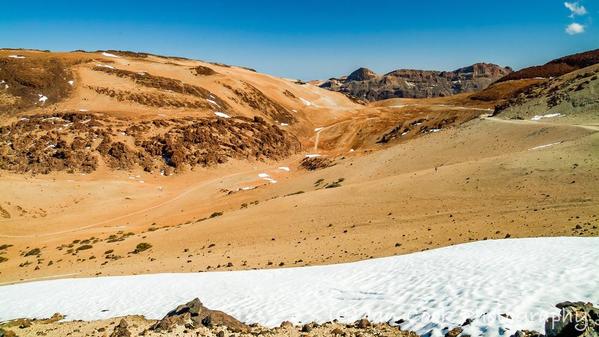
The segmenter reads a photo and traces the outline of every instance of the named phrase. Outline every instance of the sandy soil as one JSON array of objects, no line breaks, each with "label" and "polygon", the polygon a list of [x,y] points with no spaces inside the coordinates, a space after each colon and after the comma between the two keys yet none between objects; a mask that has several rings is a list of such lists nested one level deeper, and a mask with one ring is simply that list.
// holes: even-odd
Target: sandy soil
[{"label": "sandy soil", "polygon": [[[208,89],[230,106],[230,114],[248,117],[259,115],[273,123],[277,122],[267,112],[270,102],[256,94],[262,105],[257,110],[243,103],[242,96],[255,93],[247,84],[259,89],[269,99],[293,113],[298,122],[284,128],[299,138],[304,150],[282,161],[234,161],[208,168],[194,168],[167,177],[137,169],[113,171],[102,165],[91,174],[55,172],[45,175],[19,174],[0,170],[0,283],[8,283],[57,277],[268,268],[336,263],[412,252],[464,242],[494,238],[566,235],[599,235],[599,138],[595,120],[577,121],[576,125],[550,121],[508,121],[476,118],[492,106],[489,102],[474,103],[465,96],[427,100],[391,100],[367,106],[356,104],[341,94],[239,68],[188,60],[159,58],[155,56],[108,58],[98,53],[71,53],[59,57],[94,59],[76,66],[74,92],[64,101],[0,119],[3,124],[15,121],[21,114],[83,109],[134,120],[181,116],[214,116],[214,110],[149,106],[133,101],[120,101],[98,94],[89,87],[107,87],[152,95],[171,95],[169,99],[195,99],[176,93],[139,86],[135,82],[92,69],[99,64],[176,79]],[[334,160],[335,166],[310,172],[298,168],[300,159],[316,150]],[[376,143],[393,128],[420,123],[428,129],[415,129],[384,144]],[[216,75],[196,76],[190,69],[199,65],[215,69]],[[19,51],[29,57],[47,57],[45,53]],[[437,133],[429,130],[439,125],[445,125]],[[262,172],[277,183],[263,179]],[[0,57],[13,51],[0,51]]]}]

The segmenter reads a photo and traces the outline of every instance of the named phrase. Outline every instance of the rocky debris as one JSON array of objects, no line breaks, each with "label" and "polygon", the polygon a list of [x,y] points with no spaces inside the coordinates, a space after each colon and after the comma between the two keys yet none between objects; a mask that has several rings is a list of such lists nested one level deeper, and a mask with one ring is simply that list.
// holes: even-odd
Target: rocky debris
[{"label": "rocky debris", "polygon": [[103,72],[123,78],[127,78],[134,81],[136,84],[147,87],[157,89],[168,92],[172,92],[206,99],[210,99],[218,104],[221,108],[221,110],[226,110],[230,108],[228,104],[210,91],[204,88],[198,86],[185,83],[179,80],[150,74],[148,73],[142,73],[125,70],[114,68],[96,66],[92,68],[95,71]]},{"label": "rocky debris", "polygon": [[111,337],[130,337],[131,333],[128,328],[128,324],[125,319],[121,319],[118,325],[116,325],[113,331],[110,336]]},{"label": "rocky debris", "polygon": [[492,64],[479,63],[452,71],[430,71],[403,69],[393,71],[381,76],[377,75],[369,69],[361,68],[355,71],[347,77],[338,79],[333,78],[323,83],[321,87],[334,91],[338,91],[357,98],[369,101],[373,101],[399,97],[404,98],[415,98],[442,97],[467,92],[474,92],[479,91],[487,87],[492,83],[513,71],[508,67],[502,67]]},{"label": "rocky debris", "polygon": [[48,173],[58,171],[89,173],[95,171],[101,159],[110,169],[125,170],[138,166],[149,172],[159,169],[165,172],[198,166],[206,167],[224,163],[230,159],[253,160],[282,159],[299,151],[302,147],[296,137],[274,125],[269,125],[261,118],[206,118],[190,117],[178,119],[135,121],[124,120],[86,113],[53,113],[55,114],[26,116],[10,125],[0,127],[0,169],[16,172]]},{"label": "rocky debris", "polygon": [[34,107],[43,105],[46,106],[59,101],[67,97],[72,89],[67,81],[73,77],[69,69],[69,65],[62,60],[55,58],[29,56],[23,59],[6,58],[4,57],[0,58],[0,114],[10,114]]},{"label": "rocky debris", "polygon": [[173,326],[189,324],[193,326],[198,326],[202,325],[206,327],[224,326],[229,330],[233,332],[249,332],[250,328],[246,325],[233,317],[221,311],[212,310],[205,307],[197,297],[195,299],[185,304],[179,306],[175,309],[167,314],[164,318],[153,325],[150,330],[163,331],[172,330]]},{"label": "rocky debris", "polygon": [[303,159],[302,159],[299,166],[304,169],[310,171],[319,170],[317,169],[322,169],[333,166],[334,164],[332,160],[324,157],[307,157]]},{"label": "rocky debris", "polygon": [[463,331],[464,330],[460,327],[456,327],[448,331],[445,335],[445,337],[456,337],[460,335]]},{"label": "rocky debris", "polygon": [[371,326],[371,324],[369,320],[365,318],[363,318],[355,322],[356,327],[362,329],[363,329],[367,328]]},{"label": "rocky debris", "polygon": [[599,336],[599,308],[595,308],[592,303],[576,302],[563,302],[556,305],[561,311],[559,316],[548,318],[545,323],[545,335],[548,337],[573,337],[577,336],[584,337],[595,337]]},{"label": "rocky debris", "polygon": [[544,65],[525,68],[507,75],[499,80],[498,82],[513,80],[527,79],[540,77],[544,78],[557,77],[571,72],[580,69],[599,63],[599,49],[566,56],[550,61]]},{"label": "rocky debris", "polygon": [[518,330],[517,332],[510,337],[544,337],[542,334],[536,331],[526,330]]},{"label": "rocky debris", "polygon": [[258,112],[260,112],[270,117],[273,122],[280,123],[292,124],[297,121],[293,114],[289,110],[267,96],[261,91],[247,82],[242,82],[244,90],[231,87],[231,86],[224,84],[225,87],[233,92],[237,96],[232,98],[235,101],[240,104],[246,105]]},{"label": "rocky debris", "polygon": [[539,332],[528,330],[519,330],[510,337],[595,337],[599,336],[599,308],[594,307],[592,303],[576,302],[571,302],[567,301],[556,304],[556,308],[560,309],[560,314],[554,317],[548,318],[545,322],[545,336]]}]

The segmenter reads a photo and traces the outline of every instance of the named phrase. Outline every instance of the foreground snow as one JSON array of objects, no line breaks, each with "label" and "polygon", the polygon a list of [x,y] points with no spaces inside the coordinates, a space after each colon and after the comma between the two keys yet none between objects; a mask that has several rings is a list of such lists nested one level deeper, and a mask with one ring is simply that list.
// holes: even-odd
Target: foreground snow
[{"label": "foreground snow", "polygon": [[[42,281],[0,287],[0,320],[22,317],[49,317],[55,312],[66,314],[68,319],[90,320],[130,314],[142,314],[149,318],[159,318],[177,305],[198,297],[209,307],[227,312],[246,322],[259,322],[273,327],[285,319],[298,322],[338,320],[350,322],[366,316],[373,321],[407,319],[401,327],[424,334],[432,330],[432,336],[441,336],[443,328],[461,325],[466,318],[478,318],[463,330],[465,334],[494,336],[513,334],[516,329],[534,329],[542,331],[544,318],[556,313],[555,304],[563,300],[599,301],[599,238],[536,238],[476,242],[412,254],[337,265],[253,271],[169,274]],[[511,319],[500,317],[503,313],[511,315]]]}]

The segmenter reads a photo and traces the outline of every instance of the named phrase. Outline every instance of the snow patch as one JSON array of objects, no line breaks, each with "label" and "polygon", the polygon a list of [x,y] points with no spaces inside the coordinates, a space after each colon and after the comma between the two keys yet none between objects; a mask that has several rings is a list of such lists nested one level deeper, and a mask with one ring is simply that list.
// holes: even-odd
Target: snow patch
[{"label": "snow patch", "polygon": [[7,57],[11,58],[18,59],[24,59],[27,57],[20,55],[10,55]]},{"label": "snow patch", "polygon": [[551,114],[540,115],[536,115],[530,119],[533,121],[538,121],[545,118],[551,118],[563,116],[559,113],[553,113]]},{"label": "snow patch", "polygon": [[[49,317],[55,312],[61,312],[70,320],[93,320],[119,316],[140,314],[150,319],[159,319],[178,305],[198,296],[207,307],[224,311],[245,322],[257,322],[270,327],[277,326],[284,320],[295,322],[323,322],[337,319],[343,322],[352,322],[365,316],[375,322],[403,319],[402,330],[413,330],[420,335],[443,336],[443,328],[460,326],[468,318],[475,318],[471,324],[463,327],[464,333],[473,336],[496,336],[513,334],[517,329],[544,330],[544,319],[559,312],[553,305],[564,300],[589,301],[595,303],[599,297],[597,282],[599,278],[599,238],[556,237],[481,241],[410,254],[343,264],[294,268],[226,272],[176,273],[49,280],[0,286],[0,321],[23,317],[38,318]],[[499,314],[509,314],[513,319],[502,318]]]},{"label": "snow patch", "polygon": [[324,127],[317,127],[319,128],[315,128],[314,131],[317,132],[321,131],[323,128]]},{"label": "snow patch", "polygon": [[211,99],[205,99],[210,103],[220,107],[220,105],[215,101]]},{"label": "snow patch", "polygon": [[300,99],[304,105],[309,106],[313,105],[313,103],[305,99],[300,97]]},{"label": "snow patch", "polygon": [[270,175],[266,173],[260,173],[259,172],[258,177],[262,178],[266,178],[270,177]]},{"label": "snow patch", "polygon": [[226,118],[230,118],[230,116],[222,112],[214,112],[214,113],[217,117]]},{"label": "snow patch", "polygon": [[69,80],[67,83],[71,86],[75,85],[74,84],[74,80]]},{"label": "snow patch", "polygon": [[39,99],[37,100],[43,104],[41,105],[45,104],[46,100],[47,102],[48,97],[46,97],[46,96],[42,94],[38,94]]},{"label": "snow patch", "polygon": [[528,150],[535,150],[549,147],[563,143],[561,142],[562,141],[558,142],[542,145],[531,148]]},{"label": "snow patch", "polygon": [[305,157],[308,158],[314,158],[319,157],[322,155],[318,154],[306,154]]},{"label": "snow patch", "polygon": [[290,172],[290,168],[286,166],[282,166],[277,168],[282,171]]},{"label": "snow patch", "polygon": [[102,67],[110,69],[115,69],[114,67],[109,65],[103,64],[95,64],[99,67]]},{"label": "snow patch", "polygon": [[120,57],[114,54],[106,52],[102,52],[102,55],[108,57],[116,58],[120,58]]}]

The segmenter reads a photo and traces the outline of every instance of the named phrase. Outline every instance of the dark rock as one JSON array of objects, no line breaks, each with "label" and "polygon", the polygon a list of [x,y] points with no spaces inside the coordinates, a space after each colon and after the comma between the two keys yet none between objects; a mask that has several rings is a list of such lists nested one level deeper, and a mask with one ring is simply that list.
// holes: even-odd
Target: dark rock
[{"label": "dark rock", "polygon": [[355,324],[357,328],[364,329],[370,326],[371,324],[369,320],[365,318],[361,318],[363,319],[357,320]]},{"label": "dark rock", "polygon": [[560,315],[555,317],[551,317],[545,321],[545,333],[547,337],[599,337],[599,309],[594,307],[592,303],[576,302],[563,302],[556,305],[560,310]]},{"label": "dark rock", "polygon": [[519,330],[514,334],[509,337],[544,337],[543,335],[536,331],[528,330]]},{"label": "dark rock", "polygon": [[445,334],[445,337],[456,337],[462,333],[463,331],[464,330],[460,327],[456,327],[452,329]]},{"label": "dark rock", "polygon": [[313,324],[311,323],[307,323],[302,326],[302,330],[300,331],[308,333],[312,331],[313,329]]},{"label": "dark rock", "polygon": [[208,327],[223,326],[234,332],[249,332],[249,327],[233,317],[221,311],[212,310],[204,307],[200,300],[197,298],[187,303],[179,306],[175,309],[167,314],[164,318],[153,325],[151,329],[158,331],[170,330],[177,325],[184,325],[189,323],[195,326],[202,325]]},{"label": "dark rock", "polygon": [[493,64],[478,63],[470,66],[450,71],[429,71],[405,69],[395,70],[380,77],[366,68],[360,68],[345,78],[331,79],[323,83],[321,87],[334,91],[341,92],[349,96],[364,100],[371,101],[393,98],[419,98],[448,96],[460,93],[480,91],[495,81],[510,73],[512,69],[498,66]]},{"label": "dark rock", "polygon": [[131,333],[128,328],[128,323],[124,320],[126,319],[121,319],[119,323],[114,329],[110,337],[130,337]]},{"label": "dark rock", "polygon": [[284,321],[280,324],[280,328],[292,328],[295,326],[289,321]]}]

